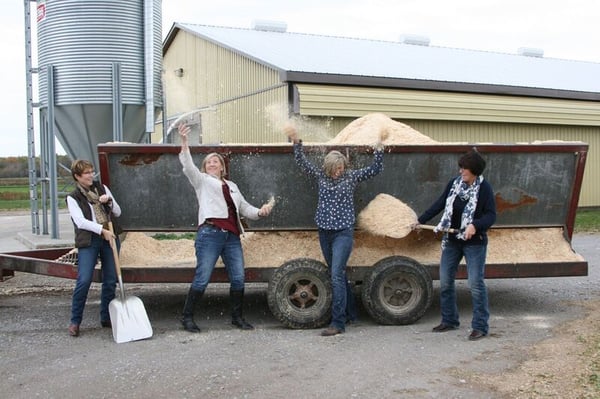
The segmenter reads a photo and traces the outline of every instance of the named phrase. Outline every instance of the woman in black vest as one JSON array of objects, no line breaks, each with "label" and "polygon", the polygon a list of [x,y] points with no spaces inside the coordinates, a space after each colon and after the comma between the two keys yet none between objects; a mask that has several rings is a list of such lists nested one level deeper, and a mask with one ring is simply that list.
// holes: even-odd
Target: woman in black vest
[{"label": "woman in black vest", "polygon": [[115,297],[116,277],[115,261],[110,244],[110,239],[115,239],[118,249],[120,244],[118,237],[109,230],[108,221],[114,222],[113,216],[117,217],[121,215],[121,209],[108,188],[94,179],[94,171],[93,164],[86,160],[74,160],[71,166],[71,172],[74,179],[77,183],[75,190],[68,195],[66,199],[69,212],[74,225],[75,235],[75,245],[78,250],[78,274],[72,300],[71,321],[68,331],[71,336],[79,336],[79,327],[81,323],[86,300],[91,283],[95,266],[99,257],[101,262],[102,280],[100,319],[102,327],[111,327],[109,311],[109,303]]}]

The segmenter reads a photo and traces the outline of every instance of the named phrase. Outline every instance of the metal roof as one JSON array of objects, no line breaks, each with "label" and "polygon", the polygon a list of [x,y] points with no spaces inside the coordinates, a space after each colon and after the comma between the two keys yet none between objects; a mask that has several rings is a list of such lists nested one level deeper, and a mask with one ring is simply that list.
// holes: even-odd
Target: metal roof
[{"label": "metal roof", "polygon": [[600,63],[587,62],[482,51],[410,44],[386,41],[274,31],[180,23],[175,23],[165,40],[163,52],[167,50],[179,29],[183,30],[280,71],[283,81],[333,83],[385,87],[394,87],[520,95],[591,100],[600,101]]}]

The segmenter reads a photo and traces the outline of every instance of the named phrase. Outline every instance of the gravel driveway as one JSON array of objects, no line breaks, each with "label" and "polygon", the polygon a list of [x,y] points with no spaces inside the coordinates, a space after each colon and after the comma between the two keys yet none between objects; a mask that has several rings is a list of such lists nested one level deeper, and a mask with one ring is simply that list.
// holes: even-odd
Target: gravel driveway
[{"label": "gravel driveway", "polygon": [[154,336],[148,340],[119,344],[113,341],[110,329],[100,327],[98,318],[99,286],[94,284],[91,290],[79,339],[67,335],[73,281],[22,273],[0,284],[0,391],[3,397],[20,398],[198,398],[303,398],[308,397],[353,398],[497,398],[499,394],[474,384],[464,376],[474,372],[502,373],[527,358],[530,346],[552,335],[553,327],[583,316],[582,302],[599,298],[600,234],[575,235],[573,246],[589,263],[589,277],[488,280],[491,311],[490,336],[475,343],[467,340],[471,308],[466,282],[460,281],[458,291],[462,325],[459,330],[441,334],[430,333],[431,329],[439,321],[438,286],[434,281],[435,302],[422,319],[409,326],[384,326],[374,323],[362,308],[360,323],[347,328],[346,333],[335,337],[321,337],[318,330],[295,330],[284,328],[271,315],[268,309],[265,284],[248,284],[244,315],[257,328],[250,332],[234,329],[229,323],[228,285],[216,284],[210,285],[197,320],[203,332],[191,335],[181,329],[178,321],[188,284],[127,284],[126,293],[142,298],[154,330]]}]

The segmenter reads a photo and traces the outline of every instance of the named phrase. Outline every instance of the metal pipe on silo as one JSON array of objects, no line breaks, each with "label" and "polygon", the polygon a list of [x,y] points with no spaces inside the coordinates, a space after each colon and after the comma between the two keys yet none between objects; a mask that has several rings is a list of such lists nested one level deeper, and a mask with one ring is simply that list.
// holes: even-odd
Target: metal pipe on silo
[{"label": "metal pipe on silo", "polygon": [[121,71],[119,62],[114,62],[112,66],[112,72],[113,98],[112,102],[113,106],[113,141],[118,142],[123,141],[123,124],[122,107],[121,84]]},{"label": "metal pipe on silo", "polygon": [[46,67],[48,83],[47,87],[48,99],[48,128],[46,142],[47,140],[47,159],[49,175],[50,198],[52,218],[52,225],[51,238],[55,239],[59,238],[58,219],[58,206],[57,202],[58,198],[57,179],[57,163],[54,136],[55,138],[54,129],[54,94],[54,66],[50,65]]},{"label": "metal pipe on silo", "polygon": [[146,126],[145,130],[149,138],[149,134],[154,131],[154,124],[155,120],[154,111],[154,81],[153,77],[154,59],[154,20],[153,16],[154,12],[154,4],[153,0],[145,0],[144,5],[144,49],[145,71],[145,76],[151,78],[145,79],[146,107]]}]

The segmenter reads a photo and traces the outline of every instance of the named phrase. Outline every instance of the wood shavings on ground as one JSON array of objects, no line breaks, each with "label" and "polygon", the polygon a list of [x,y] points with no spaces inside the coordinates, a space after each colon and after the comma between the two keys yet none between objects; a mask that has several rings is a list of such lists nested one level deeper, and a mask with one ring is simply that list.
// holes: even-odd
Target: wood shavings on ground
[{"label": "wood shavings on ground", "polygon": [[402,238],[409,234],[412,230],[411,225],[417,223],[417,216],[413,209],[403,202],[389,194],[381,193],[376,196],[359,214],[357,220],[357,226],[361,229],[375,235],[396,238]]},{"label": "wood shavings on ground", "polygon": [[386,145],[413,144],[438,144],[438,142],[423,134],[406,124],[395,121],[382,113],[374,113],[366,115],[351,122],[332,139],[327,142],[327,144],[344,144],[367,145],[373,145],[381,139],[382,143]]},{"label": "wood shavings on ground", "polygon": [[572,322],[565,323],[552,331],[548,338],[527,349],[527,359],[516,367],[501,374],[477,373],[466,376],[474,382],[493,389],[502,397],[520,399],[558,398],[569,399],[598,398],[598,388],[596,379],[590,377],[597,375],[599,331],[600,327],[600,301],[595,300],[573,302],[573,308],[582,305],[586,308],[586,319],[578,319]]}]

